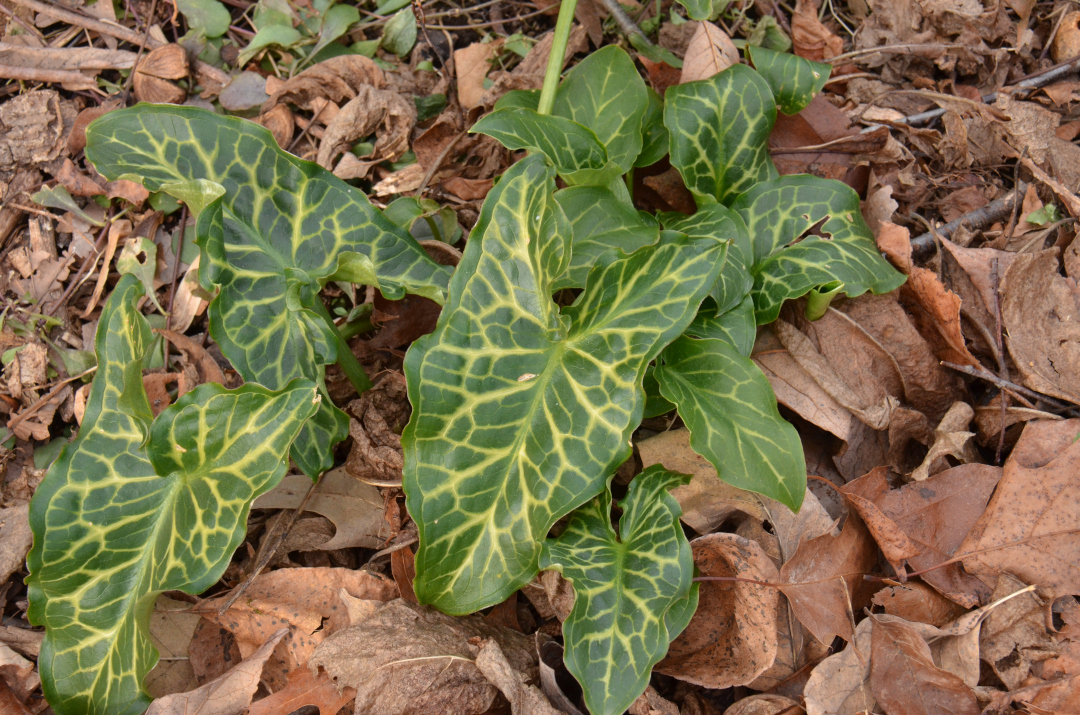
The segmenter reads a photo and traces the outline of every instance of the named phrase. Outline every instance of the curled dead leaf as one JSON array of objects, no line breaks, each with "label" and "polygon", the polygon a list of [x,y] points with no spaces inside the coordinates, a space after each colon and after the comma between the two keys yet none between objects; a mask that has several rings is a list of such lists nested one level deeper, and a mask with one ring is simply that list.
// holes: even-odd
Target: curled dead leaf
[{"label": "curled dead leaf", "polygon": [[348,150],[355,141],[377,134],[372,156],[367,158],[372,161],[397,160],[409,149],[409,135],[416,121],[416,109],[414,103],[396,92],[377,89],[370,85],[361,85],[357,90],[356,96],[347,103],[327,125],[318,152],[317,163],[324,168],[332,170],[332,162],[340,152]]},{"label": "curled dead leaf", "polygon": [[169,80],[183,79],[189,75],[188,57],[184,48],[177,44],[170,43],[151,50],[136,66],[133,87],[136,98],[140,101],[156,103],[181,104],[187,97],[186,91]]},{"label": "curled dead leaf", "polygon": [[295,128],[295,121],[291,111],[283,104],[278,104],[258,117],[258,123],[270,130],[280,148],[288,150]]},{"label": "curled dead leaf", "polygon": [[709,78],[739,62],[739,53],[731,39],[726,33],[711,22],[703,21],[696,23],[697,27],[687,47],[679,83],[685,83]]},{"label": "curled dead leaf", "polygon": [[277,104],[288,103],[307,110],[317,110],[315,103],[319,100],[337,103],[354,98],[362,87],[369,86],[380,89],[386,86],[385,74],[372,59],[356,54],[345,54],[322,61],[291,78],[275,89],[263,106],[263,113],[271,111]]}]

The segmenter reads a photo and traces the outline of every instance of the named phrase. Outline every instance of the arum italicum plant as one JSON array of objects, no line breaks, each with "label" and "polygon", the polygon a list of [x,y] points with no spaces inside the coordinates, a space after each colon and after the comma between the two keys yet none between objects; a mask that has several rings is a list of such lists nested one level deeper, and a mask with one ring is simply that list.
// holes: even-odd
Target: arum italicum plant
[{"label": "arum italicum plant", "polygon": [[[790,114],[803,109],[828,78],[828,67],[755,47],[747,51],[754,68],[738,64],[707,80],[671,87],[663,98],[646,88],[630,57],[616,46],[595,52],[558,80],[574,2],[563,2],[544,90],[510,93],[472,129],[530,153],[506,171],[486,199],[456,271],[435,264],[407,231],[389,220],[359,192],[318,167],[280,151],[268,131],[250,122],[188,107],[143,105],[107,114],[89,127],[87,155],[106,178],[132,178],[185,200],[195,214],[204,288],[218,291],[209,312],[211,334],[248,385],[235,392],[204,385],[151,420],[140,378],[150,330],[132,303],[142,288],[124,277],[107,304],[96,336],[99,367],[80,434],[55,463],[32,502],[30,619],[47,628],[40,664],[46,694],[57,713],[138,713],[149,703],[141,682],[157,660],[146,630],[155,595],[171,588],[199,594],[217,580],[242,537],[251,500],[280,481],[289,457],[313,479],[333,464],[333,446],[347,435],[347,420],[326,396],[322,366],[338,361],[360,392],[369,384],[317,295],[329,280],[375,285],[389,298],[413,292],[444,304],[436,329],[413,344],[404,363],[413,415],[402,437],[407,507],[420,532],[414,588],[419,600],[452,614],[470,613],[503,601],[543,569],[556,569],[572,582],[577,599],[563,627],[567,663],[593,715],[619,714],[644,691],[653,668],[697,609],[693,560],[670,489],[689,478],[654,466],[633,479],[616,513],[609,485],[643,417],[676,410],[691,432],[691,446],[714,465],[720,478],[798,509],[806,486],[799,435],[780,415],[768,381],[749,357],[757,326],[775,320],[784,301],[808,295],[809,313],[820,314],[832,295],[890,291],[904,279],[879,257],[853,190],[837,182],[806,176],[779,177],[766,148],[777,109]],[[635,209],[623,178],[667,154],[698,202],[695,214],[648,214]],[[578,294],[565,308],[552,299],[561,288]],[[567,516],[556,538],[548,533]]]}]

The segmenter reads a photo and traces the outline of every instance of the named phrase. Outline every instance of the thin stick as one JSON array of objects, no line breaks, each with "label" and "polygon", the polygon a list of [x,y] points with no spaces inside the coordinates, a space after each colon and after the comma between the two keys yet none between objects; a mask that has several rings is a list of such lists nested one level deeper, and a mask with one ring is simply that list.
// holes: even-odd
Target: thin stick
[{"label": "thin stick", "polygon": [[999,377],[983,369],[970,366],[954,364],[943,360],[942,365],[949,368],[992,383],[1001,388],[1009,389],[1034,399],[1046,402],[1064,411],[1075,412],[1075,407],[1067,403],[1039,393],[1005,379]]},{"label": "thin stick", "polygon": [[[1021,181],[1017,183],[1016,187],[1004,196],[985,206],[970,212],[953,221],[936,228],[937,234],[948,239],[962,226],[966,225],[972,229],[978,229],[1002,218],[1013,211],[1014,206],[1022,201],[1027,189],[1027,184]],[[932,254],[936,247],[935,238],[933,232],[927,232],[911,240],[913,258],[923,258]]]},{"label": "thin stick", "polygon": [[158,0],[152,0],[149,14],[145,23],[145,30],[142,40],[138,45],[138,52],[136,56],[131,70],[125,82],[124,89],[124,99],[125,105],[135,78],[138,69],[138,65],[145,50],[147,41],[149,40],[150,30],[155,17]]},{"label": "thin stick", "polygon": [[626,13],[617,0],[600,0],[601,3],[618,25],[624,34],[628,36],[634,35],[638,35],[646,45],[651,45],[651,42],[637,24]]},{"label": "thin stick", "polygon": [[110,211],[100,232],[95,247],[95,255],[93,259],[87,258],[76,275],[70,282],[67,288],[56,303],[44,311],[43,315],[50,316],[62,305],[66,304],[73,292],[77,289],[85,275],[92,265],[96,265],[97,259],[105,247],[107,235],[115,208],[110,207]]},{"label": "thin stick", "polygon": [[8,429],[14,431],[15,427],[38,412],[40,408],[59,393],[62,388],[70,383],[87,375],[97,370],[97,365],[88,370],[60,381],[45,395],[25,410],[12,418],[8,425]]},{"label": "thin stick", "polygon": [[[991,285],[994,297],[995,327],[995,339],[997,347],[997,359],[999,372],[1004,380],[1009,378],[1008,366],[1004,356],[1003,335],[1003,323],[1000,294],[999,260],[996,256],[992,261],[991,272]],[[1009,403],[1008,394],[1003,389],[999,394],[1001,405],[1000,417],[1001,421],[1001,428],[995,456],[995,464],[1000,465],[1004,446],[1007,414]]]},{"label": "thin stick", "polygon": [[[168,304],[168,312],[166,316],[165,331],[171,330],[171,322],[174,310],[174,303],[185,236],[188,207],[184,203],[181,214],[178,243],[174,258],[174,266]],[[163,334],[163,343],[164,365],[168,370],[169,348],[170,342]]]},{"label": "thin stick", "polygon": [[467,133],[467,131],[462,131],[453,138],[444,148],[437,157],[425,175],[420,185],[415,191],[413,197],[420,197],[452,149]]}]

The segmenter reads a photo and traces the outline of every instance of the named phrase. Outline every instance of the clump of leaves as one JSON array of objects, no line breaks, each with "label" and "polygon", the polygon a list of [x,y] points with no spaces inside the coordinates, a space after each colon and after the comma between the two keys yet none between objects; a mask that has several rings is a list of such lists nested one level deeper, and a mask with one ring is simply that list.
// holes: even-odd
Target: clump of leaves
[{"label": "clump of leaves", "polygon": [[[392,222],[358,192],[318,167],[282,152],[266,129],[192,108],[142,105],[101,118],[89,127],[87,155],[107,179],[132,178],[186,201],[196,215],[203,287],[219,291],[210,306],[210,332],[250,386],[233,393],[205,385],[150,422],[139,376],[149,330],[132,306],[138,280],[125,276],[107,307],[98,336],[100,370],[80,437],[51,470],[33,506],[31,618],[48,628],[41,669],[57,711],[135,712],[147,703],[139,682],[155,659],[141,625],[155,593],[172,587],[196,592],[214,582],[239,540],[250,499],[280,479],[287,453],[313,478],[333,464],[332,447],[346,436],[347,421],[325,396],[322,367],[337,360],[361,392],[369,383],[317,294],[329,280],[375,285],[390,299],[410,292],[446,303],[434,332],[414,342],[404,363],[413,415],[402,438],[407,506],[420,531],[415,595],[450,614],[464,614],[501,602],[546,567],[563,571],[578,595],[564,629],[568,667],[581,683],[593,715],[620,713],[646,688],[650,671],[696,610],[692,557],[670,489],[684,478],[659,468],[634,478],[615,521],[609,483],[643,417],[676,409],[691,432],[691,444],[727,481],[799,509],[806,485],[801,443],[793,427],[781,418],[768,381],[749,357],[757,326],[775,320],[784,301],[810,294],[816,312],[834,295],[892,291],[904,278],[879,257],[850,187],[809,176],[779,177],[766,148],[777,110],[798,113],[824,84],[829,67],[758,48],[749,51],[757,69],[738,64],[710,79],[672,87],[663,99],[649,91],[625,51],[611,46],[594,53],[545,94],[511,92],[472,129],[533,153],[509,169],[488,196],[456,272],[432,262],[404,225],[449,239],[438,208],[417,202],[395,205]],[[697,213],[648,215],[634,207],[623,176],[667,154],[698,202]],[[578,291],[572,304],[562,308],[552,297],[561,288]],[[241,458],[262,460],[257,468],[233,469]],[[569,515],[565,530],[549,539],[554,523]]]},{"label": "clump of leaves", "polygon": [[296,378],[276,392],[251,384],[232,391],[211,382],[194,389],[153,419],[141,376],[154,335],[134,303],[144,292],[136,277],[127,275],[117,284],[100,318],[95,342],[98,367],[77,439],[65,447],[31,500],[30,519],[35,541],[28,557],[29,621],[47,628],[39,659],[44,693],[55,712],[75,714],[141,712],[150,702],[142,681],[158,660],[148,634],[150,612],[158,594],[169,589],[199,594],[219,579],[244,535],[251,501],[277,484],[286,471],[289,447],[320,404],[320,395],[313,381]]}]

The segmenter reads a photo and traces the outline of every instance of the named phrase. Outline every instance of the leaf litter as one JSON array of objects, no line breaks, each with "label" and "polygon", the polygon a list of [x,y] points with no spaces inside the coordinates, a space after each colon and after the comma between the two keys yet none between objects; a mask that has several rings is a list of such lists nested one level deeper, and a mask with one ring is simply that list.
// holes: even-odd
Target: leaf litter
[{"label": "leaf litter", "polygon": [[[834,65],[826,91],[797,116],[780,118],[769,144],[783,173],[811,173],[844,181],[860,192],[880,249],[910,280],[895,294],[836,301],[821,320],[808,322],[798,301],[758,334],[753,354],[806,445],[810,490],[800,514],[719,481],[674,415],[649,420],[635,436],[635,467],[660,463],[694,477],[676,491],[701,577],[700,608],[632,712],[735,713],[975,712],[1075,712],[1080,691],[1078,466],[1078,272],[1075,72],[1057,75],[1038,90],[1001,91],[1080,55],[1077,15],[1067,4],[932,2],[715,3],[712,21],[695,22],[667,1],[632,12],[640,26],[683,65],[637,56],[653,89],[711,76],[739,58],[735,46],[747,41]],[[0,56],[0,76],[11,77],[0,100],[0,216],[4,438],[2,447],[0,701],[36,714],[45,710],[35,664],[41,636],[26,622],[25,557],[30,547],[26,505],[47,466],[77,429],[86,398],[96,322],[118,273],[134,272],[146,286],[160,347],[144,375],[158,411],[199,383],[239,383],[211,336],[188,211],[130,181],[105,182],[83,157],[86,124],[129,99],[220,106],[270,127],[280,147],[332,168],[384,204],[414,193],[449,208],[466,241],[484,195],[512,158],[496,143],[467,129],[508,90],[539,88],[551,45],[553,16],[532,13],[550,4],[513,0],[476,6],[425,2],[427,33],[401,34],[369,1],[336,38],[310,33],[344,3],[180,3],[179,10],[141,0],[107,8],[75,2],[46,14],[29,0],[12,0]],[[325,291],[370,375],[381,374],[375,391],[335,397],[350,416],[351,446],[309,496],[310,479],[294,473],[254,505],[246,539],[217,587],[202,598],[164,594],[150,615],[151,631],[163,658],[147,682],[159,712],[290,712],[311,704],[327,715],[355,703],[356,712],[569,712],[584,707],[551,640],[575,600],[571,585],[546,572],[490,619],[447,616],[410,604],[413,527],[401,491],[400,433],[409,413],[400,360],[411,342],[432,329],[438,307],[384,299],[377,291],[332,284]],[[603,1],[581,0],[566,66],[600,44],[624,42]],[[633,198],[643,207],[677,208],[690,198],[677,175],[663,162],[635,170]],[[1019,182],[1022,198],[997,215],[979,214]],[[941,119],[920,125],[905,118],[938,107]],[[262,34],[272,11],[290,32]],[[303,54],[316,41],[332,51],[313,59]]]}]

